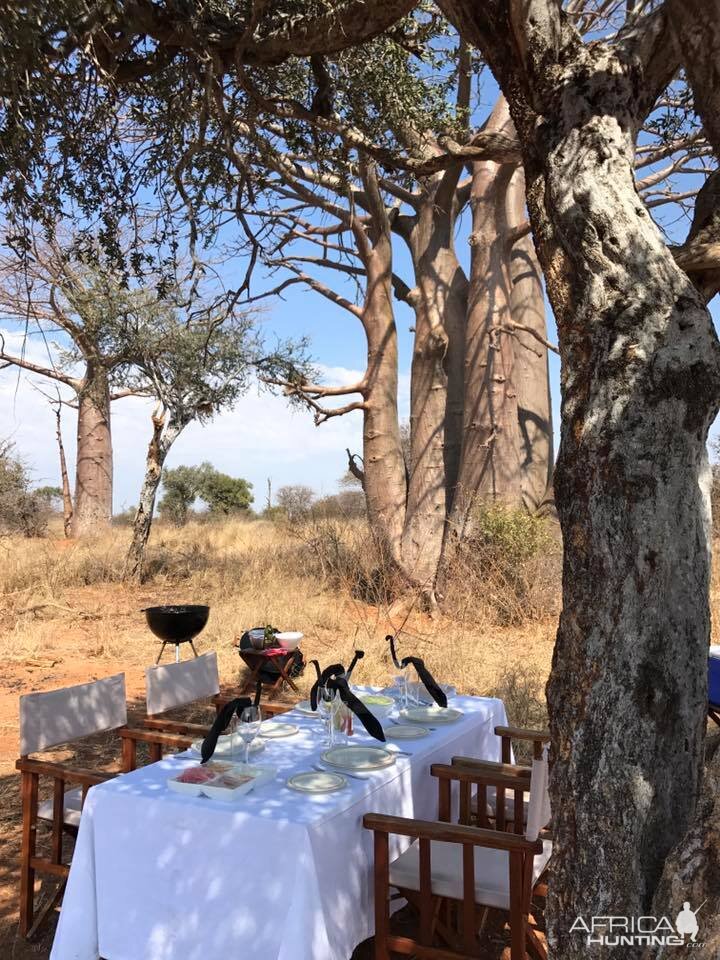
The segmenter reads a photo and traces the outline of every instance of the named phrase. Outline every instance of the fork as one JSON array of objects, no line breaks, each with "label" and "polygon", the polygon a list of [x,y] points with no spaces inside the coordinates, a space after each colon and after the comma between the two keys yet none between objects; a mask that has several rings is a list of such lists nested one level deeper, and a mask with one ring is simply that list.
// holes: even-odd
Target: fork
[{"label": "fork", "polygon": [[366,781],[370,778],[366,776],[350,773],[344,770],[339,769],[337,770],[317,764],[313,764],[314,769],[319,772],[330,772],[337,773],[350,778],[362,781]]}]

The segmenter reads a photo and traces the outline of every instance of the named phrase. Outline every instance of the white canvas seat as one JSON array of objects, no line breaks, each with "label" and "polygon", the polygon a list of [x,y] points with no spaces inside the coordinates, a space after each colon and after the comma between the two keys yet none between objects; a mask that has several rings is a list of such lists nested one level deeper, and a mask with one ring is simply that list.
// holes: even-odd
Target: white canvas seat
[{"label": "white canvas seat", "polygon": [[[80,823],[82,800],[82,789],[78,787],[70,790],[64,793],[64,800],[63,823],[69,827],[78,828]],[[52,822],[53,818],[54,804],[53,798],[49,798],[39,804],[37,814],[39,819]]]},{"label": "white canvas seat", "polygon": [[[475,861],[475,898],[478,905],[510,910],[509,871],[509,856],[507,851],[476,847],[474,851]],[[431,890],[434,895],[463,900],[463,868],[462,863],[463,849],[460,844],[431,841]],[[419,845],[415,843],[390,865],[389,878],[392,886],[415,891],[420,891],[419,864]],[[544,840],[542,853],[535,856],[533,864],[532,880],[533,886],[545,870],[552,851],[552,841]]]},{"label": "white canvas seat", "polygon": [[190,660],[148,667],[145,672],[146,682],[146,704],[148,716],[152,717],[166,712],[218,694],[220,687],[216,653],[209,652]]}]

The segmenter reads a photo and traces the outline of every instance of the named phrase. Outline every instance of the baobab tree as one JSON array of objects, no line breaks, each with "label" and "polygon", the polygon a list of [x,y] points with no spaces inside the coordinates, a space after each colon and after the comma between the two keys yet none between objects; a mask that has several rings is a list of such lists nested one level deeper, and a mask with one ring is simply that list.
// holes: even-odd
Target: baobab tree
[{"label": "baobab tree", "polygon": [[[72,404],[77,410],[77,447],[74,498],[70,534],[76,537],[100,533],[110,525],[112,513],[113,469],[110,405],[113,401],[142,390],[128,387],[123,381],[122,371],[127,365],[129,356],[123,330],[139,307],[135,294],[124,286],[118,277],[89,264],[73,247],[71,239],[62,244],[56,236],[48,240],[34,236],[31,250],[21,262],[11,249],[6,248],[0,256],[0,314],[47,346],[47,363],[29,359],[23,351],[12,355],[0,342],[0,361],[56,382],[70,389],[74,395]],[[51,349],[49,343],[59,333],[65,341]]]}]

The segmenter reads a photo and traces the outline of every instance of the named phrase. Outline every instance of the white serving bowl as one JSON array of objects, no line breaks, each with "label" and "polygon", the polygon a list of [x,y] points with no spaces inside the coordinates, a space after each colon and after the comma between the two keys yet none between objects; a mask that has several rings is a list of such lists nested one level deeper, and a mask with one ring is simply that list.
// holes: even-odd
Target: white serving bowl
[{"label": "white serving bowl", "polygon": [[374,716],[380,721],[387,719],[396,707],[396,703],[394,699],[384,694],[368,693],[361,693],[356,695],[367,707]]},{"label": "white serving bowl", "polygon": [[275,634],[275,639],[282,648],[288,650],[296,650],[304,636],[303,632],[282,632]]}]

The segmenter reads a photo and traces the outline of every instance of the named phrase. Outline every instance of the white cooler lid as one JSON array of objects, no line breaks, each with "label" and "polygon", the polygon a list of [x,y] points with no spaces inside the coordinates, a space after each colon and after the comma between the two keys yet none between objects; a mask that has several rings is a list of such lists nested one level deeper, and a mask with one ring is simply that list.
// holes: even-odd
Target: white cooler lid
[{"label": "white cooler lid", "polygon": [[709,656],[713,658],[720,659],[720,645],[711,645],[709,649]]}]

